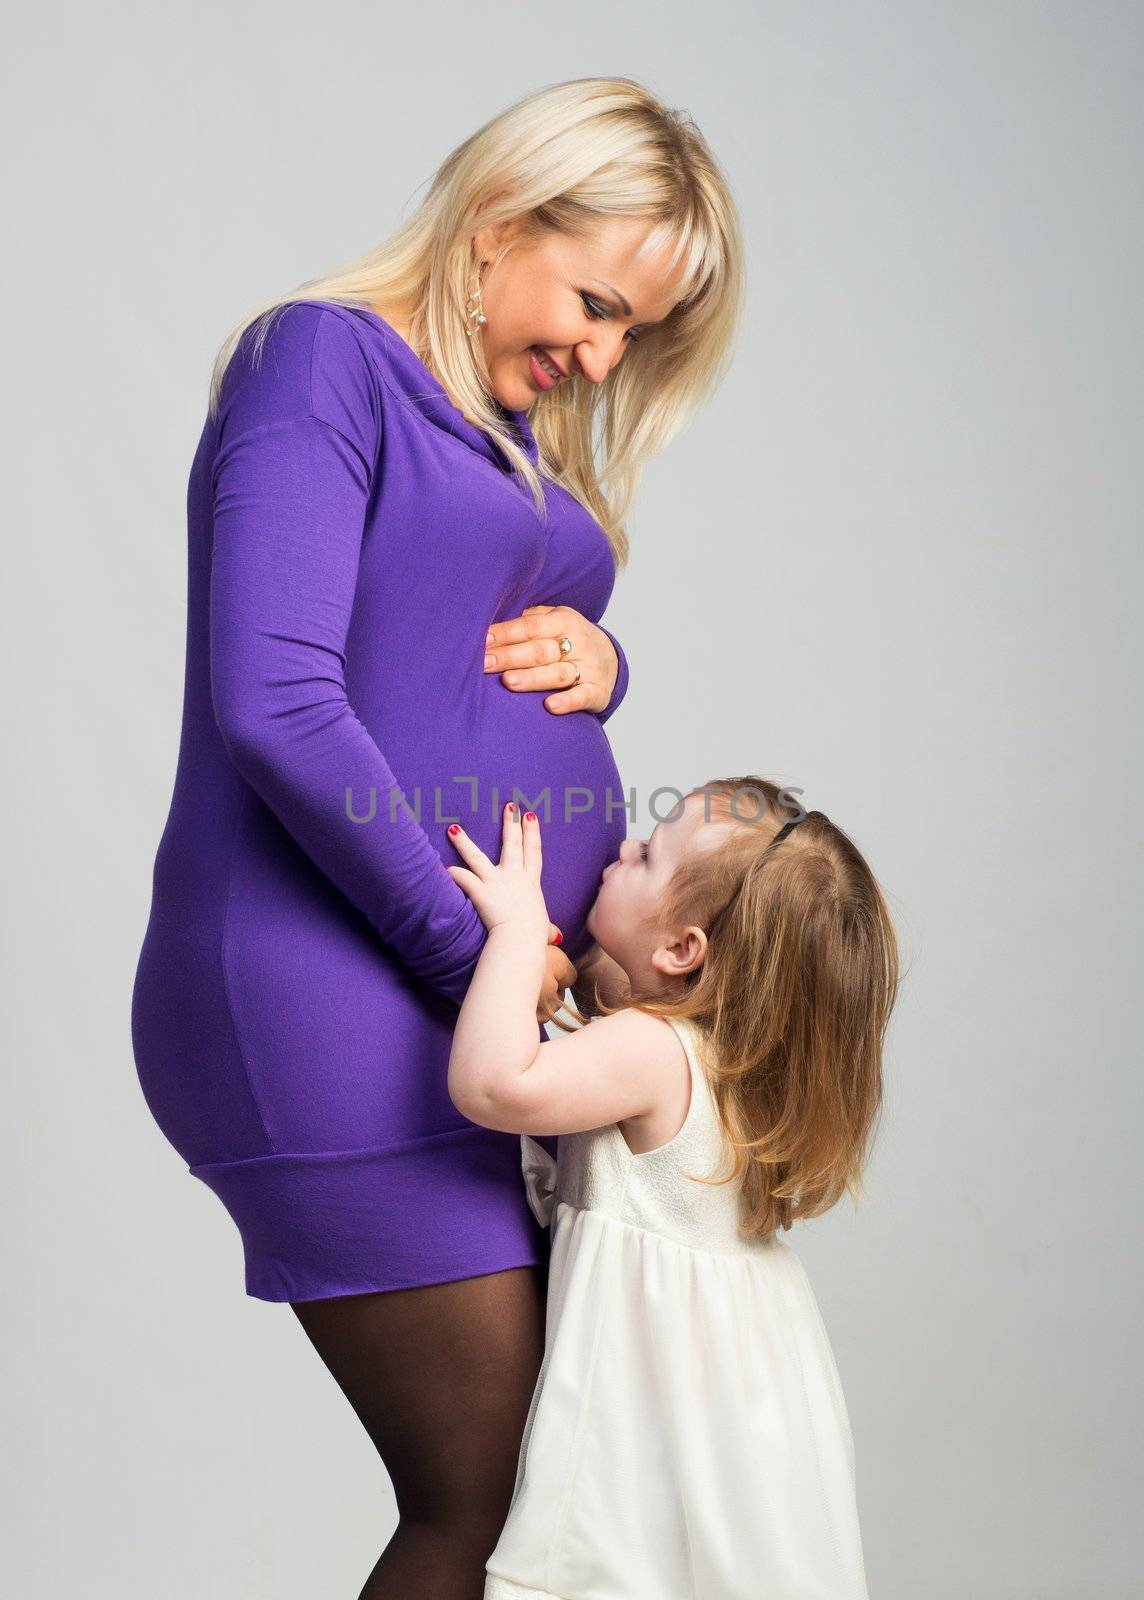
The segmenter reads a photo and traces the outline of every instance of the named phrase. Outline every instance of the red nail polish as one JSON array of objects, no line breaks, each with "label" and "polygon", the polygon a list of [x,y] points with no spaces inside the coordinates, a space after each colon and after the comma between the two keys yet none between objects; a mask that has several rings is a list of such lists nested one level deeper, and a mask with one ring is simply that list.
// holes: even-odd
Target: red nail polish
[{"label": "red nail polish", "polygon": [[525,814],[527,820],[536,820],[535,812],[530,811]]},{"label": "red nail polish", "polygon": [[554,942],[557,944],[561,944],[563,940],[563,934],[558,930],[554,937]]},{"label": "red nail polish", "polygon": [[516,808],[513,802],[509,802],[507,808],[510,813],[514,813]]},{"label": "red nail polish", "polygon": [[453,823],[448,829],[449,835],[456,835],[460,830],[459,825]]}]

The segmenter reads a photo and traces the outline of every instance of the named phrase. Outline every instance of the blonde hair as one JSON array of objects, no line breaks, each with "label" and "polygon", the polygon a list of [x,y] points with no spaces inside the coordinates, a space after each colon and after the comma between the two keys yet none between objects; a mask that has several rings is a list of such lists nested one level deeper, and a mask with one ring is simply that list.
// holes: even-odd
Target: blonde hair
[{"label": "blonde hair", "polygon": [[[686,975],[680,997],[668,1000],[633,993],[615,1006],[597,996],[592,1011],[602,1015],[633,1007],[651,1015],[691,1020],[701,1033],[708,1077],[730,1160],[730,1171],[699,1182],[741,1183],[743,1230],[761,1237],[828,1210],[847,1192],[860,1199],[862,1170],[882,1100],[882,1050],[900,979],[896,932],[880,888],[852,840],[821,811],[801,812],[770,779],[749,776],[710,780],[695,792],[711,794],[710,817],[733,825],[718,847],[688,852],[676,869],[654,917],[660,927],[701,926],[708,937],[704,963]],[[804,818],[774,849],[768,849],[783,822]],[[763,819],[772,808],[779,825]]]},{"label": "blonde hair", "polygon": [[[744,295],[744,254],[737,214],[720,168],[689,113],[668,107],[637,81],[624,77],[591,77],[557,84],[533,92],[493,117],[447,156],[416,213],[380,246],[246,316],[228,335],[211,371],[210,414],[216,415],[224,373],[248,326],[258,321],[253,354],[257,361],[274,313],[297,300],[322,300],[371,310],[370,301],[413,308],[407,340],[469,422],[490,435],[526,482],[543,518],[545,507],[540,476],[494,406],[480,338],[466,336],[466,301],[471,281],[471,240],[476,229],[508,221],[516,226],[500,254],[549,230],[583,238],[605,216],[641,217],[652,222],[641,256],[672,246],[671,269],[682,262],[682,299],[661,323],[643,331],[601,385],[572,374],[552,396],[540,395],[528,414],[545,476],[562,484],[603,526],[619,569],[629,559],[625,523],[645,460],[665,447],[724,374],[732,352]],[[592,435],[599,412],[607,466],[598,473]]]}]

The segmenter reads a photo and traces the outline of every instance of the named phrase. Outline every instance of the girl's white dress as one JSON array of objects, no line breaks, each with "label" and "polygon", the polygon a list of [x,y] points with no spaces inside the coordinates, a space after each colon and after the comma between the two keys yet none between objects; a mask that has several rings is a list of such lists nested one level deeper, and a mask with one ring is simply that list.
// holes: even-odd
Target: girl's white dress
[{"label": "girl's white dress", "polygon": [[722,1137],[703,1067],[704,1036],[687,1020],[668,1018],[687,1051],[693,1089],[686,1120],[673,1140],[651,1152],[632,1154],[619,1126],[559,1137],[557,1164],[536,1141],[522,1134],[522,1163],[532,1209],[551,1229],[545,1354],[523,1434],[511,1509],[486,1571],[486,1600],[868,1600],[857,1512],[852,1436],[838,1371],[814,1295],[799,1256],[780,1239],[750,1240],[739,1230],[737,1185],[702,1186],[684,1175],[714,1173]]}]

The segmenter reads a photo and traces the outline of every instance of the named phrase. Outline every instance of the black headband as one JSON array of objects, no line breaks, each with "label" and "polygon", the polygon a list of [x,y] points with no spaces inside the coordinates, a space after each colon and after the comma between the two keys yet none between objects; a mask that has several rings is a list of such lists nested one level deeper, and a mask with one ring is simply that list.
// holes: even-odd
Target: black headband
[{"label": "black headband", "polygon": [[789,833],[809,816],[811,812],[804,812],[802,816],[788,821],[778,832],[767,847],[768,850],[774,847],[786,837]]},{"label": "black headband", "polygon": [[[793,829],[806,820],[811,813],[805,811],[802,816],[790,820],[780,829],[761,853],[765,855],[784,839]],[[746,876],[742,876],[738,881],[727,904],[732,906],[746,881]],[[718,916],[723,917],[727,911],[726,905]]]}]

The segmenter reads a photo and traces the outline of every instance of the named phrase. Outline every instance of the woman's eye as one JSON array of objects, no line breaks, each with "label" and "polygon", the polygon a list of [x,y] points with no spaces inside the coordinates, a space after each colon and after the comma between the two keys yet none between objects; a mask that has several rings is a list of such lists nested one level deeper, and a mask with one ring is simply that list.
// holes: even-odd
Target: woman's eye
[{"label": "woman's eye", "polygon": [[[608,308],[601,305],[588,295],[581,291],[581,299],[587,313],[593,320],[605,320],[609,314]],[[628,328],[627,337],[633,342],[639,342],[641,335]]]}]

